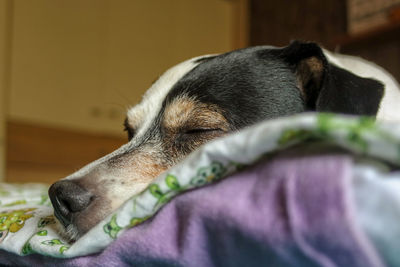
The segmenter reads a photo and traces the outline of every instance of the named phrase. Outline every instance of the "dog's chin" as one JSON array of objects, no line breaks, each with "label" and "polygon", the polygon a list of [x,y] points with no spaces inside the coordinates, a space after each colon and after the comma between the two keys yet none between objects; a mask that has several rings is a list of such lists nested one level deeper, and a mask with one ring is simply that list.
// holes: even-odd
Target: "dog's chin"
[{"label": "dog's chin", "polygon": [[60,235],[61,237],[70,243],[73,243],[80,238],[96,225],[95,221],[93,224],[81,223],[79,225],[79,222],[71,223],[65,226],[57,219],[56,220],[56,227],[55,225],[56,230]]},{"label": "dog's chin", "polygon": [[[105,208],[103,212],[93,214],[93,210],[88,210],[76,216],[72,220],[72,222],[65,226],[55,215],[56,221],[56,229],[62,238],[72,243],[79,239],[88,232],[106,217],[111,211]],[[94,209],[97,210],[99,209]]]},{"label": "dog's chin", "polygon": [[80,236],[78,228],[75,225],[71,224],[65,227],[57,218],[55,227],[57,232],[59,233],[62,238],[70,243],[74,243]]}]

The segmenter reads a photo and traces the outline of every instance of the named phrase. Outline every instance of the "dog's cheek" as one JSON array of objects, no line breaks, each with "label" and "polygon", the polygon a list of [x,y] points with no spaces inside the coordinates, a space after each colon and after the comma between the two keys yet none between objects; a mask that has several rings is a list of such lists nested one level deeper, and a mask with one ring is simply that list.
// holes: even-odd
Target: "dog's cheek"
[{"label": "dog's cheek", "polygon": [[171,165],[167,159],[167,157],[161,150],[148,150],[144,149],[129,158],[121,159],[125,162],[118,164],[118,169],[109,174],[102,174],[109,177],[104,179],[102,184],[104,185],[106,191],[105,198],[110,201],[111,211],[117,208],[129,198],[140,193],[158,176],[163,172],[168,169]]}]

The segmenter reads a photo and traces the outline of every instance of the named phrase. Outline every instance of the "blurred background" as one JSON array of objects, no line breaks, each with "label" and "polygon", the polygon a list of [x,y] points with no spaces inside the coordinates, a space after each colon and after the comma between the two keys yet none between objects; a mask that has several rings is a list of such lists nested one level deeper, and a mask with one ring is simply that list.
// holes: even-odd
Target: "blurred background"
[{"label": "blurred background", "polygon": [[7,182],[53,182],[117,148],[126,141],[122,124],[128,107],[137,103],[143,93],[157,77],[170,67],[186,59],[203,54],[218,53],[252,45],[268,45],[284,46],[294,39],[315,41],[332,50],[364,57],[386,68],[399,80],[400,76],[400,0],[185,0],[0,0],[0,179]]}]

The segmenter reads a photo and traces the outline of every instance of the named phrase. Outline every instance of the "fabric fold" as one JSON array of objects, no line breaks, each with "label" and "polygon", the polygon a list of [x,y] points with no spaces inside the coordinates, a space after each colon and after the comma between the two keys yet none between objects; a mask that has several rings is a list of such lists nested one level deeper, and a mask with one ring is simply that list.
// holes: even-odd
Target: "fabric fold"
[{"label": "fabric fold", "polygon": [[302,155],[295,157],[282,152],[280,155],[263,161],[258,164],[213,185],[190,191],[178,196],[160,210],[154,217],[139,225],[126,231],[101,253],[70,259],[57,259],[34,254],[23,257],[11,256],[3,250],[0,255],[0,262],[11,265],[16,264],[51,266],[58,263],[67,266],[238,266],[327,266],[377,267],[383,265],[373,246],[354,217],[353,203],[349,203],[350,197],[353,162],[351,157],[345,154],[323,155]]}]

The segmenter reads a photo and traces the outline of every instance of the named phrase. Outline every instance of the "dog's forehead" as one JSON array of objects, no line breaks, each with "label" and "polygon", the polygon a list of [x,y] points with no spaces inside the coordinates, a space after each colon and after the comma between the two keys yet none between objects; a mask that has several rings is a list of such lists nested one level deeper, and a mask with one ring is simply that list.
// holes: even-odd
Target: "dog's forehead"
[{"label": "dog's forehead", "polygon": [[[198,92],[206,84],[204,81],[212,77],[216,80],[224,82],[230,80],[226,78],[243,79],[243,73],[246,73],[257,51],[262,50],[274,50],[278,47],[266,46],[259,46],[257,47],[247,48],[221,54],[206,55],[190,59],[179,64],[166,71],[147,91],[139,104],[129,109],[127,113],[127,123],[134,128],[137,137],[141,136],[150,128],[160,113],[165,99],[174,91],[172,95],[180,98],[182,93],[188,93],[190,90],[192,94],[190,97],[202,95],[206,91]],[[215,87],[216,91],[224,87],[220,85]],[[253,64],[257,64],[257,60],[254,60]],[[227,89],[233,85],[227,85]],[[193,85],[191,89],[188,85]],[[241,71],[241,75],[237,74]]]},{"label": "dog's forehead", "polygon": [[136,129],[138,135],[146,131],[157,116],[161,109],[163,101],[174,86],[179,80],[201,63],[201,59],[211,57],[216,55],[204,55],[202,56],[196,57],[185,61],[171,68],[158,78],[146,92],[143,97],[140,103],[128,110],[127,115],[127,122]]}]

